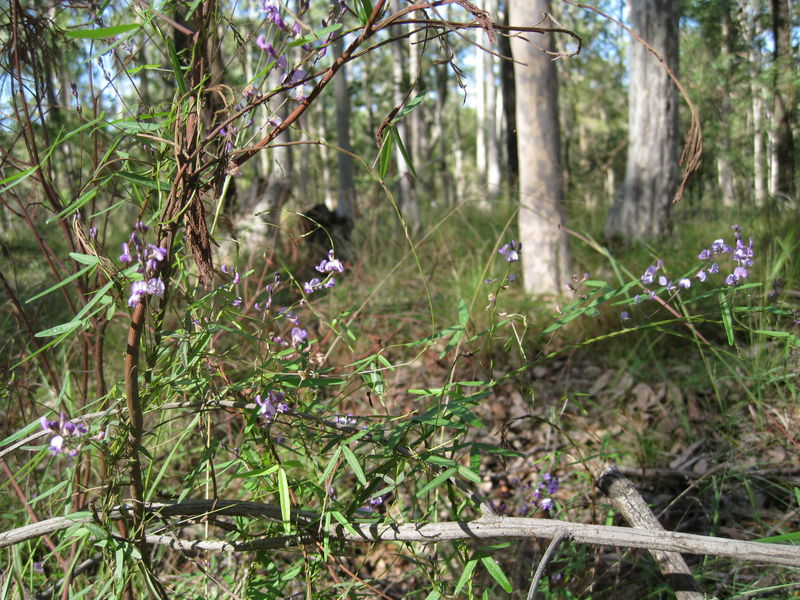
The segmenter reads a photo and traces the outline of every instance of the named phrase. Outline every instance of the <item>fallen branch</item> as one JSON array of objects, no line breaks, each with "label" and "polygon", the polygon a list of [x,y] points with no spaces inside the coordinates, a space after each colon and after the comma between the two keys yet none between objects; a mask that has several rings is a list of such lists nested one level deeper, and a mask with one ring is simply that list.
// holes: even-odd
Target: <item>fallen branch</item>
[{"label": "fallen branch", "polygon": [[[595,479],[597,487],[611,500],[612,504],[632,527],[647,529],[653,532],[664,532],[663,527],[632,483],[613,465],[609,465],[596,475]],[[681,555],[675,552],[649,549],[664,577],[675,592],[676,600],[703,600],[704,596],[689,567]]]},{"label": "fallen branch", "polygon": [[[665,531],[652,531],[626,527],[593,525],[546,519],[501,517],[483,518],[472,521],[394,524],[351,524],[352,532],[337,524],[329,531],[332,538],[351,542],[407,541],[431,543],[453,540],[497,538],[534,538],[553,539],[562,534],[571,541],[590,545],[626,547],[725,557],[746,561],[800,567],[800,546],[741,541],[731,539]],[[272,505],[231,500],[193,500],[181,503],[169,504],[145,503],[144,510],[146,514],[161,518],[181,516],[237,515],[258,518],[280,519],[280,508]],[[187,540],[170,536],[147,535],[148,543],[164,544],[183,550],[200,550],[234,552],[301,545],[317,540],[318,536],[307,534],[276,538],[260,538],[248,541]],[[82,515],[74,517],[58,517],[0,533],[0,548],[68,528],[72,525],[97,521],[96,517]],[[310,511],[293,511],[292,520],[308,524],[320,520],[320,515]],[[125,504],[104,516],[109,519],[130,518],[133,509]]]}]

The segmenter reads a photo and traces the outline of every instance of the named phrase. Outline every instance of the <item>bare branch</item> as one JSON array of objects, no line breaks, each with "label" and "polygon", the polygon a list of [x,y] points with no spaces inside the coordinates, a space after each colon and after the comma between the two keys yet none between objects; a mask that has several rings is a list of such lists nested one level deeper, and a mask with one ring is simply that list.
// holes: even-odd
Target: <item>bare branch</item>
[{"label": "bare branch", "polygon": [[[561,535],[573,542],[601,546],[614,546],[726,557],[746,561],[800,567],[800,546],[743,541],[691,534],[612,526],[602,526],[547,519],[495,517],[455,522],[391,524],[351,524],[354,533],[337,524],[330,532],[331,537],[344,541],[372,543],[378,541],[405,541],[431,543],[453,540],[499,538],[534,538],[553,539]],[[234,515],[279,519],[280,508],[267,504],[229,500],[193,500],[187,502],[171,504],[144,504],[146,514],[160,517],[179,516]],[[232,542],[208,540],[182,540],[169,536],[147,535],[147,542],[169,545],[177,548],[233,552],[300,545],[316,541],[310,533],[296,536],[257,539],[244,542]],[[59,517],[0,533],[0,548],[68,528],[73,525],[95,521],[93,517]],[[312,522],[322,517],[318,514],[306,511],[292,511],[292,518],[298,522]],[[110,519],[120,519],[132,516],[132,507],[126,505],[116,508],[105,516]]]}]

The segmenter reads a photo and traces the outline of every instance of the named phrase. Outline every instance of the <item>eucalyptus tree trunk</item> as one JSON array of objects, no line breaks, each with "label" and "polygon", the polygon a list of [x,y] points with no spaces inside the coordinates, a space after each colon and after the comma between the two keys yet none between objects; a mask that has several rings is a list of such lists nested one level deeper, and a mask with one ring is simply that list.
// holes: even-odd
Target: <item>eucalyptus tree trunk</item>
[{"label": "eucalyptus tree trunk", "polygon": [[[629,117],[628,150],[625,178],[606,221],[604,231],[606,237],[630,241],[652,237],[668,230],[671,204],[678,185],[678,157],[679,145],[677,89],[662,65],[651,52],[636,40],[632,40],[629,94]],[[677,75],[678,61],[678,27],[679,11],[678,0],[630,0],[629,5],[631,24],[634,31],[660,54],[670,69]]]},{"label": "eucalyptus tree trunk", "polygon": [[767,193],[766,183],[766,154],[764,140],[764,116],[765,108],[763,86],[760,82],[761,64],[760,54],[756,48],[756,39],[761,33],[758,26],[759,20],[753,16],[758,13],[759,0],[740,0],[737,12],[739,29],[745,43],[750,85],[751,103],[748,122],[752,129],[753,141],[753,199],[757,208],[765,205]]},{"label": "eucalyptus tree trunk", "polygon": [[[563,186],[561,177],[557,79],[555,62],[537,47],[553,49],[552,35],[530,33],[532,44],[514,36],[511,43],[515,69],[517,137],[520,163],[526,166],[519,174],[519,206],[518,220],[524,285],[526,292],[540,294],[560,294],[568,278],[567,238],[563,228]],[[510,5],[510,23],[521,26],[534,26],[541,20],[543,13],[549,12],[549,2],[545,0],[511,0]]]},{"label": "eucalyptus tree trunk", "polygon": [[[514,64],[509,60],[501,60],[500,65],[500,72],[502,91],[502,113],[505,121],[503,129],[504,133],[505,153],[504,168],[500,170],[505,173],[511,183],[515,183],[519,171],[518,166],[516,130],[516,112],[515,107],[516,99],[514,69]],[[505,35],[498,35],[498,46],[500,54],[505,57],[511,57],[511,46],[509,37]],[[509,0],[504,0],[504,5],[502,9],[502,23],[508,26],[509,18]]]},{"label": "eucalyptus tree trunk", "polygon": [[[339,182],[338,187],[338,199],[335,211],[336,216],[352,224],[355,213],[355,187],[354,168],[350,135],[350,98],[347,77],[347,67],[343,64],[334,79],[334,89],[336,101],[336,114]],[[335,56],[340,56],[344,50],[343,38],[339,37],[334,44]],[[346,233],[349,234],[349,226]]]},{"label": "eucalyptus tree trunk", "polygon": [[731,82],[733,78],[733,72],[732,67],[734,55],[733,46],[733,35],[731,28],[730,3],[726,0],[721,3],[722,17],[721,31],[722,35],[720,50],[723,61],[724,69],[722,90],[719,111],[721,126],[718,142],[719,150],[717,154],[717,178],[723,206],[731,208],[736,207],[736,199],[734,173],[731,163],[731,127],[732,123],[731,90]]},{"label": "eucalyptus tree trunk", "polygon": [[773,195],[792,199],[795,191],[795,152],[793,135],[795,104],[797,98],[792,43],[792,27],[789,0],[772,0],[772,9],[774,49],[774,96],[772,116],[773,120],[774,142],[772,147],[774,170],[774,184]]},{"label": "eucalyptus tree trunk", "polygon": [[[486,116],[485,123],[486,137],[485,141],[486,163],[486,174],[485,185],[488,192],[487,197],[493,201],[499,193],[500,182],[499,145],[497,131],[497,103],[498,89],[495,71],[495,58],[493,54],[484,51],[483,55],[485,86],[485,102]],[[494,19],[497,14],[497,0],[484,0],[484,7]],[[489,42],[484,36],[484,45],[488,46]]]}]

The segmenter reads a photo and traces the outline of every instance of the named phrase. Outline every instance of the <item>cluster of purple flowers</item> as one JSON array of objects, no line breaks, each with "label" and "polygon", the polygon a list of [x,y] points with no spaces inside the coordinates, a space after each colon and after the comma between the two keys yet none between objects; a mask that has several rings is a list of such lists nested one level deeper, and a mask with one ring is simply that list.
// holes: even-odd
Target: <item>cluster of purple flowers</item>
[{"label": "cluster of purple flowers", "polygon": [[[699,253],[698,259],[709,262],[708,273],[715,273],[719,272],[719,266],[714,260],[715,255],[731,253],[735,266],[732,273],[726,275],[725,285],[732,286],[747,278],[749,274],[749,269],[753,266],[754,250],[753,238],[749,238],[749,243],[745,244],[742,238],[740,225],[732,225],[735,238],[735,248],[728,247],[722,239],[715,240],[710,249],[704,249]],[[702,281],[707,279],[706,268],[701,268],[695,276]]]},{"label": "cluster of purple flowers", "polygon": [[541,476],[539,481],[536,487],[524,501],[520,504],[520,514],[524,514],[531,508],[538,508],[545,511],[551,510],[554,506],[554,501],[553,497],[557,492],[559,488],[559,480],[557,476],[548,472],[544,472]]},{"label": "cluster of purple flowers", "polygon": [[[523,516],[534,510],[550,511],[554,508],[555,502],[553,497],[557,492],[559,488],[559,480],[557,476],[549,472],[541,473],[541,475],[535,487],[530,484],[521,484],[517,478],[512,482],[516,490],[515,494],[516,498],[521,498],[517,507],[517,514]],[[497,509],[500,513],[506,512],[509,508],[504,501]]]},{"label": "cluster of purple flowers", "polygon": [[319,265],[315,267],[317,271],[323,275],[323,280],[317,277],[312,278],[310,281],[303,283],[303,289],[306,294],[311,294],[316,291],[323,288],[331,288],[336,285],[336,281],[331,273],[343,273],[345,269],[340,260],[334,257],[334,252],[331,248],[328,253],[327,258],[322,260]]},{"label": "cluster of purple flowers", "polygon": [[43,416],[40,420],[40,424],[44,430],[54,434],[50,441],[49,450],[54,455],[65,453],[70,456],[75,456],[78,452],[78,447],[72,446],[71,441],[81,438],[89,431],[87,426],[82,423],[76,423],[67,419],[66,415],[62,412],[59,420],[50,420]]},{"label": "cluster of purple flowers", "polygon": [[[717,259],[722,255],[731,253],[735,266],[732,272],[725,279],[725,284],[732,287],[749,276],[749,269],[753,264],[754,253],[752,237],[746,245],[742,238],[740,225],[733,225],[732,227],[735,237],[735,249],[728,246],[723,239],[716,239],[709,248],[702,249],[697,258],[707,264],[698,270],[695,276],[699,281],[703,282],[707,280],[709,274],[717,274],[721,270]],[[641,278],[643,285],[650,285],[655,281],[668,291],[672,291],[679,287],[686,289],[691,287],[691,280],[685,277],[680,279],[676,284],[664,275],[657,276],[658,271],[662,269],[664,263],[659,259],[656,264],[649,266]],[[652,300],[656,294],[648,289],[648,297]],[[634,298],[637,303],[642,299],[638,295]]]},{"label": "cluster of purple flowers", "polygon": [[143,279],[132,283],[128,303],[129,307],[134,307],[147,295],[162,297],[165,291],[165,284],[157,274],[161,264],[167,258],[167,249],[151,244],[145,244],[143,237],[149,227],[143,223],[137,220],[128,242],[122,243],[122,251],[119,259],[123,264],[138,263],[137,271],[143,275]]},{"label": "cluster of purple flowers", "polygon": [[282,414],[288,412],[289,406],[285,401],[285,397],[283,393],[270,390],[263,398],[259,393],[253,398],[259,407],[258,413],[264,421],[264,425],[270,424],[275,418],[278,413]]}]

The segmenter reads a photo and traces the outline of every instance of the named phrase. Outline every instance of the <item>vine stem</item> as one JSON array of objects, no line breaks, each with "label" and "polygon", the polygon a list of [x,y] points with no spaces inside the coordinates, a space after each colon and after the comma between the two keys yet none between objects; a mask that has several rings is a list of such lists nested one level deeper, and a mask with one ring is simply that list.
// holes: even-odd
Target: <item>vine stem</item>
[{"label": "vine stem", "polygon": [[128,334],[125,362],[125,384],[127,408],[130,428],[129,435],[129,462],[131,481],[131,494],[133,501],[134,530],[139,534],[139,547],[144,563],[148,564],[144,522],[144,494],[141,465],[139,451],[143,434],[143,417],[139,391],[138,377],[139,371],[139,349],[146,311],[146,299],[137,303],[134,309]]}]

